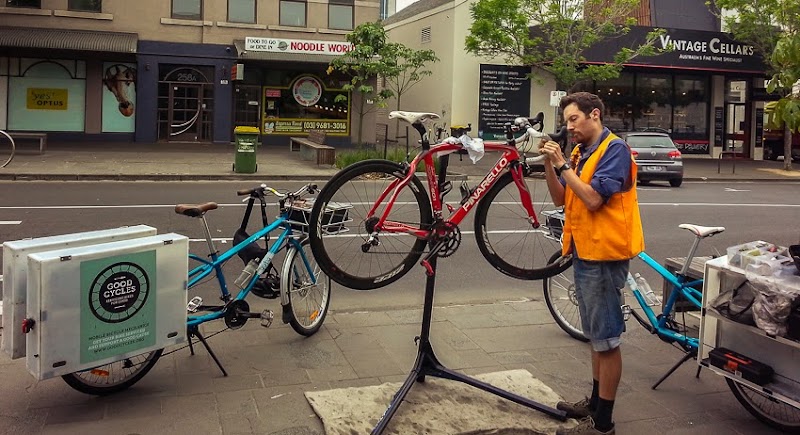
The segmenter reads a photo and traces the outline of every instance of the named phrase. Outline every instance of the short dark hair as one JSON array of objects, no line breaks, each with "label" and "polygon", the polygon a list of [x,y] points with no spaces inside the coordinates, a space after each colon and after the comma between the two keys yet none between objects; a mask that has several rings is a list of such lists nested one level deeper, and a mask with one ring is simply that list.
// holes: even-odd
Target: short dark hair
[{"label": "short dark hair", "polygon": [[596,95],[588,92],[576,92],[563,97],[560,101],[560,107],[562,111],[571,104],[576,104],[580,111],[584,113],[588,117],[594,108],[599,109],[601,119],[604,112],[604,105],[600,98]]}]

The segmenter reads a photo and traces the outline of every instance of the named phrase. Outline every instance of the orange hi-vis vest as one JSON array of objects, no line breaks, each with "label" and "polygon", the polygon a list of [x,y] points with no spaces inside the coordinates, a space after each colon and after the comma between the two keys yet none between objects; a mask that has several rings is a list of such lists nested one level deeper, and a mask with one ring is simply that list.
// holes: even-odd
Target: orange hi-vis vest
[{"label": "orange hi-vis vest", "polygon": [[[631,156],[630,189],[613,194],[597,211],[590,211],[583,202],[567,184],[565,190],[565,211],[566,219],[563,231],[562,252],[567,255],[574,241],[578,259],[593,261],[607,261],[631,259],[645,249],[636,188],[637,165]],[[598,164],[612,140],[620,138],[610,132],[585,162],[578,178],[589,185],[596,170]],[[575,147],[572,154],[576,158],[580,152],[579,147]]]}]

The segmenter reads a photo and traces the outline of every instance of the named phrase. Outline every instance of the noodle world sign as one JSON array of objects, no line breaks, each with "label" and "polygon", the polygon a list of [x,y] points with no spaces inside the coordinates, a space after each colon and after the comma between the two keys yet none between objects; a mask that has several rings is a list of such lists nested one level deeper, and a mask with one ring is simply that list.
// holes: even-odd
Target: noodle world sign
[{"label": "noodle world sign", "polygon": [[247,37],[245,40],[245,50],[250,51],[273,52],[311,54],[334,55],[339,55],[350,51],[354,48],[353,44],[347,42],[331,41],[309,40],[282,39],[276,38]]}]

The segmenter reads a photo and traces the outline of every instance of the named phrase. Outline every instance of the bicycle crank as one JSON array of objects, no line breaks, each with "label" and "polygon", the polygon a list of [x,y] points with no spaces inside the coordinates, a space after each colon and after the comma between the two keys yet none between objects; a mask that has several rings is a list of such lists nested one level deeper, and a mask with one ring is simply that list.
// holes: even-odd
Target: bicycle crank
[{"label": "bicycle crank", "polygon": [[274,314],[272,310],[267,309],[259,313],[254,312],[250,312],[249,304],[243,300],[235,300],[228,305],[226,309],[224,318],[227,327],[233,330],[243,327],[249,318],[257,318],[261,319],[261,326],[266,327],[270,327],[274,319]]}]

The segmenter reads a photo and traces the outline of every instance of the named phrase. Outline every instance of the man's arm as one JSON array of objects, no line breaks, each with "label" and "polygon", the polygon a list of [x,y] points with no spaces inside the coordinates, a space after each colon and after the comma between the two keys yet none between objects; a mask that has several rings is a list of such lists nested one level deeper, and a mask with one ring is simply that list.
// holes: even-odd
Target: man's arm
[{"label": "man's arm", "polygon": [[546,158],[544,162],[546,180],[551,199],[556,207],[560,207],[564,205],[565,199],[565,189],[559,180],[559,178],[556,174],[553,164]]}]

